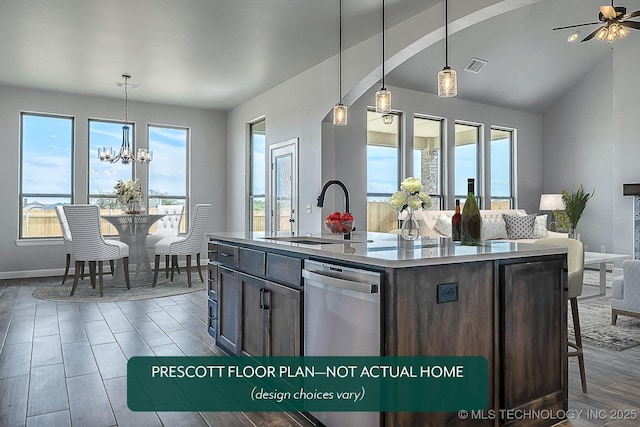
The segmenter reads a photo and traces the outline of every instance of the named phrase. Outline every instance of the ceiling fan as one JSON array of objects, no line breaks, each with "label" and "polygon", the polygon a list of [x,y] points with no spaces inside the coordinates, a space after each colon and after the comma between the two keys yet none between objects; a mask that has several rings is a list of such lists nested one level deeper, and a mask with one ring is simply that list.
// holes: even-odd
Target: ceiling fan
[{"label": "ceiling fan", "polygon": [[599,22],[593,22],[554,28],[552,30],[559,30],[579,27],[583,26],[600,24],[604,23],[604,25],[598,28],[585,37],[581,42],[588,41],[595,37],[599,40],[603,40],[609,42],[613,42],[618,37],[623,38],[627,36],[630,28],[640,30],[640,22],[634,21],[629,21],[629,19],[640,16],[640,10],[634,12],[626,13],[626,7],[619,6],[615,7],[612,0],[610,6],[600,6],[599,18]]}]

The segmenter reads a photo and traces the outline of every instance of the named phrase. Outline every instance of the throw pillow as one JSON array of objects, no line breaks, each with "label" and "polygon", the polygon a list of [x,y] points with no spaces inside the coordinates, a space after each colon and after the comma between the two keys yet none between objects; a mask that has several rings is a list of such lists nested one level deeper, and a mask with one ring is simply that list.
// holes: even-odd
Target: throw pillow
[{"label": "throw pillow", "polygon": [[506,229],[506,225],[504,221],[483,221],[481,231],[481,239],[486,240],[507,239],[508,237]]},{"label": "throw pillow", "polygon": [[547,220],[548,214],[536,216],[534,224],[533,238],[543,238],[547,237],[548,233],[547,226]]},{"label": "throw pillow", "polygon": [[452,219],[442,213],[438,218],[433,228],[440,233],[447,237],[451,237],[452,233]]},{"label": "throw pillow", "polygon": [[536,214],[531,214],[524,216],[514,216],[506,214],[503,214],[503,218],[505,222],[508,237],[513,240],[518,239],[529,239],[533,238],[533,231]]}]

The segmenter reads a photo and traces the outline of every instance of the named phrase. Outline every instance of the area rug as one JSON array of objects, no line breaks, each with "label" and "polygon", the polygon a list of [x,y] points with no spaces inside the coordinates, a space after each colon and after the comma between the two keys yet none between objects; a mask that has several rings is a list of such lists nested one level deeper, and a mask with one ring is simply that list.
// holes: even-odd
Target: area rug
[{"label": "area rug", "polygon": [[112,302],[138,300],[178,295],[203,290],[207,284],[201,282],[196,270],[192,277],[192,288],[188,287],[185,273],[175,275],[173,282],[165,278],[163,273],[159,278],[155,288],[150,285],[134,286],[129,290],[123,285],[112,286],[111,276],[104,276],[104,296],[100,298],[98,281],[96,277],[96,289],[92,288],[88,277],[80,281],[73,296],[69,296],[73,282],[73,278],[68,278],[64,285],[44,286],[35,289],[32,293],[33,297],[45,300],[61,302]]},{"label": "area rug", "polygon": [[[585,345],[610,349],[616,351],[620,351],[640,344],[640,319],[624,316],[619,316],[616,325],[611,325],[610,296],[579,298],[578,305],[582,340]],[[591,285],[599,284],[599,272],[586,270],[584,284]],[[574,332],[570,306],[567,313],[570,338],[573,340]],[[607,285],[610,286],[611,274],[610,271],[607,275]]]}]

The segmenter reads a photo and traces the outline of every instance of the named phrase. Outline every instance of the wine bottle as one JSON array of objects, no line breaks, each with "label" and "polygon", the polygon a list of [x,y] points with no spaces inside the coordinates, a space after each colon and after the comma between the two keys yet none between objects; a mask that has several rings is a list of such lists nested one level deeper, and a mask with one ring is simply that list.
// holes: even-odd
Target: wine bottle
[{"label": "wine bottle", "polygon": [[461,228],[462,218],[460,210],[460,200],[456,199],[455,213],[452,218],[452,241],[461,241]]},{"label": "wine bottle", "polygon": [[462,244],[471,245],[477,245],[481,243],[481,217],[477,202],[474,193],[474,179],[470,178],[468,181],[468,194],[462,211],[461,238]]}]

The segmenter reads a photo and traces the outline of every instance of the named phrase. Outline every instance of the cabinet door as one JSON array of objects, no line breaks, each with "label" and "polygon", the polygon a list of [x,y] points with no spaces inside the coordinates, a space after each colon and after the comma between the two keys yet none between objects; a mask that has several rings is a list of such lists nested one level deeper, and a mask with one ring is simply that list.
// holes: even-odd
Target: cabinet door
[{"label": "cabinet door", "polygon": [[244,274],[240,274],[241,298],[241,309],[242,317],[240,339],[240,352],[245,355],[260,356],[266,355],[266,338],[267,332],[265,296],[266,281]]},{"label": "cabinet door", "polygon": [[238,348],[241,318],[240,313],[241,290],[238,272],[219,265],[218,272],[218,330],[217,343],[223,347],[231,353],[238,354]]},{"label": "cabinet door", "polygon": [[301,356],[302,331],[301,324],[301,291],[266,281],[267,305],[267,320],[268,326],[266,339],[267,349],[268,356]]},{"label": "cabinet door", "polygon": [[502,326],[502,341],[503,349],[502,362],[504,372],[502,390],[504,391],[500,408],[507,409],[539,410],[546,409],[552,411],[565,409],[567,372],[566,343],[567,332],[566,315],[566,296],[564,289],[566,278],[563,260],[521,263],[500,266],[500,278],[503,295],[504,318]]}]

